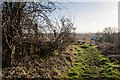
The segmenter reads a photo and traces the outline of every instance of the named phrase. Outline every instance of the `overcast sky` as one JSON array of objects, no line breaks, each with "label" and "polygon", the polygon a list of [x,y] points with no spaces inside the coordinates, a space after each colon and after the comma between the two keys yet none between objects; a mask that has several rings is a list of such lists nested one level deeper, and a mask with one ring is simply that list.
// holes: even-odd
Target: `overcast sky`
[{"label": "overcast sky", "polygon": [[114,27],[118,27],[118,3],[116,2],[61,2],[60,4],[64,6],[70,13],[69,17],[75,18],[74,23],[77,29],[76,30],[77,33],[95,32],[102,31],[104,28],[109,26]]}]

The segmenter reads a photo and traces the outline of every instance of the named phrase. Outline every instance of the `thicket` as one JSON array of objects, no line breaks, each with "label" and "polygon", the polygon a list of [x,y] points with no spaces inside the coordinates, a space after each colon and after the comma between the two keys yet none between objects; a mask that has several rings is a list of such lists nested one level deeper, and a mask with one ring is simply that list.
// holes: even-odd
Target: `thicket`
[{"label": "thicket", "polygon": [[13,66],[22,58],[29,55],[33,55],[36,54],[41,56],[48,55],[52,55],[55,50],[62,50],[71,43],[74,39],[74,30],[73,23],[68,19],[64,17],[62,17],[56,20],[53,16],[54,16],[54,12],[56,12],[57,8],[55,4],[53,2],[47,1],[42,1],[40,2],[5,2],[3,3],[2,16],[2,48],[3,62],[3,67]]}]

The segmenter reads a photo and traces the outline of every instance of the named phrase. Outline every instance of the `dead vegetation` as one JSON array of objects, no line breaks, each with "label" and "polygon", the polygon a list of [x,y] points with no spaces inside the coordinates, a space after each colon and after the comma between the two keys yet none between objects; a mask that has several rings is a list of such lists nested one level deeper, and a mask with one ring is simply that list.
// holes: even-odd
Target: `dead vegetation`
[{"label": "dead vegetation", "polygon": [[65,52],[64,51],[60,53],[62,54],[57,54],[57,50],[56,53],[56,55],[48,57],[49,58],[40,58],[40,57],[36,55],[37,56],[27,56],[25,57],[18,63],[13,67],[8,67],[3,69],[3,79],[6,78],[45,78],[49,79],[54,78],[64,78],[64,73],[71,67],[72,67],[73,64],[72,64],[74,61],[76,57],[73,48],[74,50],[73,46],[68,46]]},{"label": "dead vegetation", "polygon": [[62,77],[64,76],[64,72],[72,66],[72,63],[75,57],[75,55],[72,49],[67,49],[67,52],[65,52],[66,48],[70,48],[70,44],[74,41],[74,31],[75,29],[72,22],[68,18],[62,17],[58,19],[53,19],[54,12],[57,8],[53,2],[47,1],[46,2],[42,1],[40,2],[22,2],[24,3],[18,2],[5,2],[3,3],[2,18],[2,55],[3,55],[2,62],[2,66],[3,70],[2,71],[3,75],[3,79],[10,78],[16,78],[14,79],[21,78],[49,78]]},{"label": "dead vegetation", "polygon": [[21,61],[21,59],[27,56],[31,56],[35,54],[36,56],[36,54],[40,56],[53,55],[55,50],[59,50],[60,51],[64,49],[73,41],[74,41],[74,27],[72,21],[64,17],[59,18],[61,19],[56,20],[52,17],[57,8],[53,2],[47,1],[46,2],[42,1],[40,2],[23,2],[25,3],[17,2],[5,2],[3,3],[2,18],[2,41],[3,45],[2,43],[3,64],[3,68],[6,67],[10,67],[10,66],[14,67],[14,65],[20,61]]}]

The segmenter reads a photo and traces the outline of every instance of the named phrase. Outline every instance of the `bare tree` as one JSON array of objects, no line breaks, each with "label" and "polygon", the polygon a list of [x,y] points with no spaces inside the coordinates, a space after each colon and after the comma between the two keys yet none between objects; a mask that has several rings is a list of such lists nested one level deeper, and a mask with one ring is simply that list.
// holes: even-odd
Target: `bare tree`
[{"label": "bare tree", "polygon": [[104,27],[103,33],[104,33],[108,35],[113,34],[117,32],[117,29],[114,27],[106,27],[105,29]]},{"label": "bare tree", "polygon": [[3,55],[3,65],[5,64],[7,66],[11,66],[11,53],[13,53],[14,41],[14,37],[17,35],[21,33],[21,29],[19,25],[20,25],[21,15],[22,12],[21,12],[24,6],[25,5],[20,3],[16,3],[8,2],[10,3],[5,2],[3,3],[2,18],[2,50],[4,54]]},{"label": "bare tree", "polygon": [[29,54],[34,53],[42,55],[49,54],[53,53],[55,50],[59,50],[66,47],[68,45],[74,40],[74,36],[73,31],[74,33],[74,28],[73,24],[69,19],[65,18],[64,17],[55,22],[54,23],[55,19],[50,19],[52,18],[51,14],[55,14],[53,13],[56,9],[56,7],[54,3],[49,1],[47,2],[31,2],[27,3],[13,2],[4,2],[3,5],[3,9],[2,14],[3,12],[2,19],[2,36],[3,56],[3,63],[7,64],[5,65],[7,66],[11,66],[11,64],[13,65],[15,61],[11,61],[11,59],[16,58],[20,59],[20,55],[22,55],[22,57]]},{"label": "bare tree", "polygon": [[117,36],[114,35],[117,35],[117,29],[114,27],[106,27],[103,31],[103,35],[104,41],[112,43],[114,42],[114,39],[117,39]]}]

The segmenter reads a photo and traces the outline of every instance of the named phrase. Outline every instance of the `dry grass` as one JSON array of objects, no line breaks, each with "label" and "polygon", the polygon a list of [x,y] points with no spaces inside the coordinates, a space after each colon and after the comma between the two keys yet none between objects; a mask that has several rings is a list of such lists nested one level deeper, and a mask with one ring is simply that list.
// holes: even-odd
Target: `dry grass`
[{"label": "dry grass", "polygon": [[20,77],[19,78],[23,77],[28,78],[50,78],[54,77],[54,78],[58,77],[56,78],[61,78],[63,77],[65,72],[71,67],[72,67],[73,64],[71,63],[73,63],[76,56],[73,49],[73,45],[72,47],[71,45],[67,47],[66,50],[67,51],[61,52],[62,53],[58,55],[54,55],[46,58],[41,58],[38,56],[31,56],[33,57],[28,56],[24,57],[18,65],[16,66],[3,69],[3,77],[6,78],[6,77],[11,78],[18,77],[16,78]]}]

